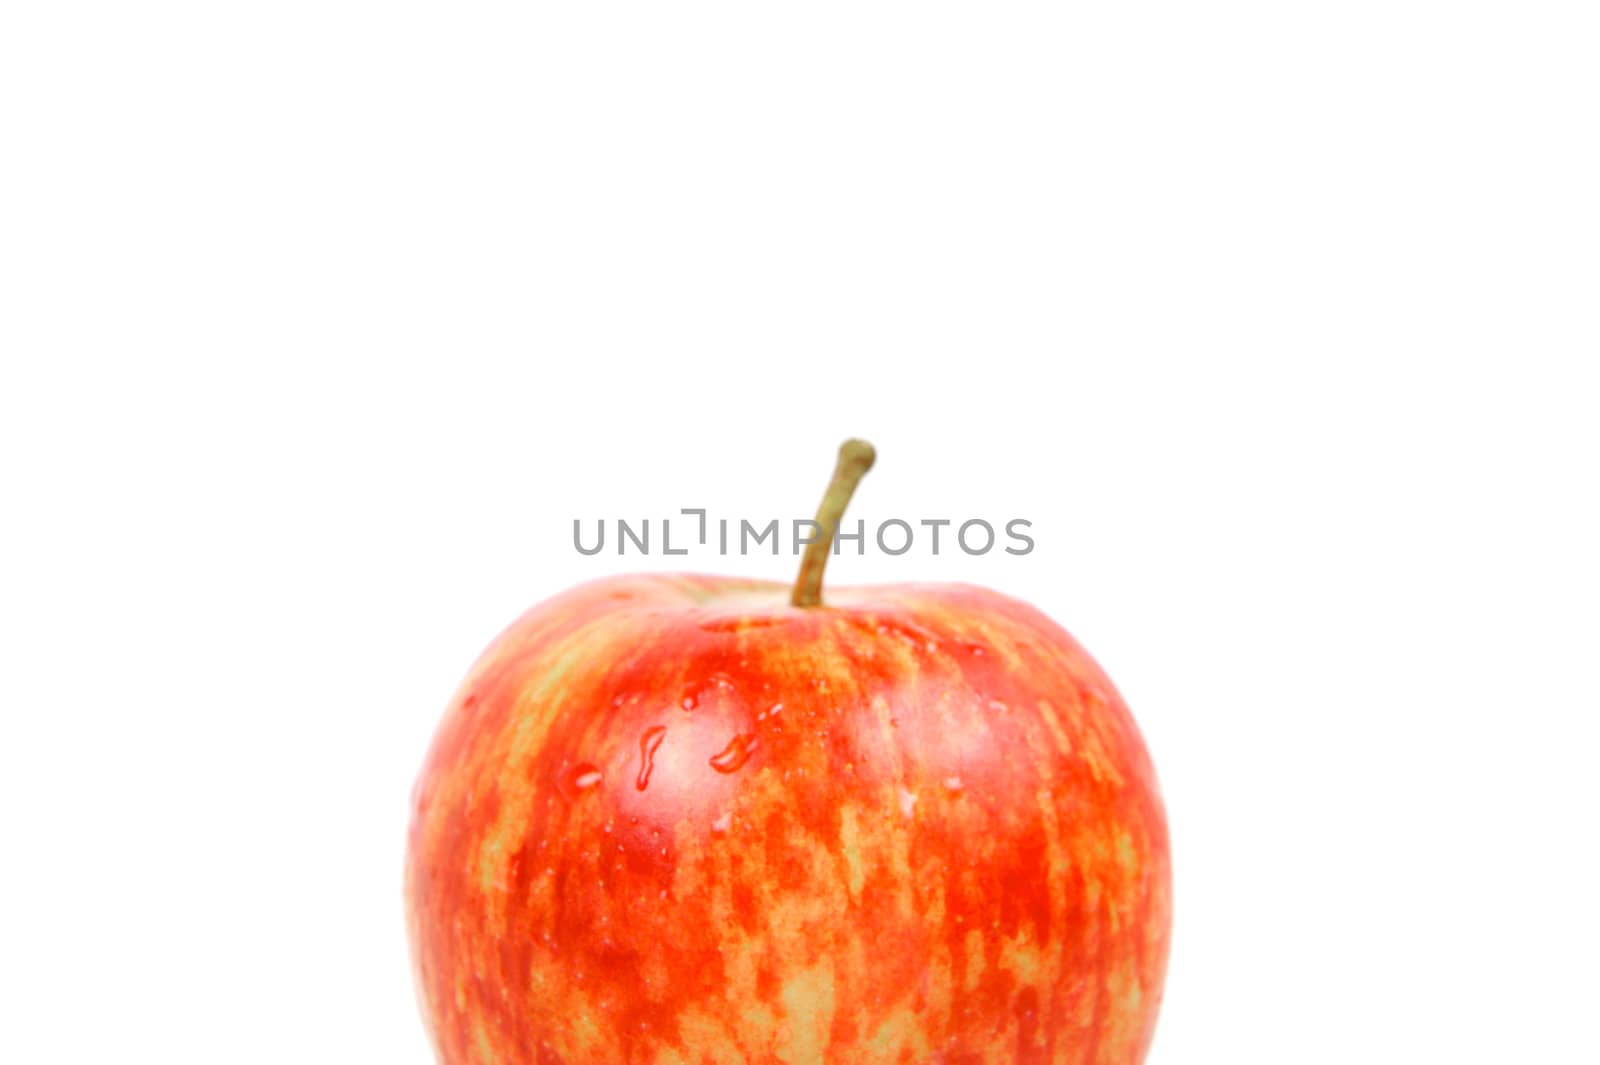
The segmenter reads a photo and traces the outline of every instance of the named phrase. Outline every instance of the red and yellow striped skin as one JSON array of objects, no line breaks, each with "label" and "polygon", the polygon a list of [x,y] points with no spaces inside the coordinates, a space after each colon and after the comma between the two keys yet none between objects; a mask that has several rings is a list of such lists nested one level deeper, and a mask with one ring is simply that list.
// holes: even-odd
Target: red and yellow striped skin
[{"label": "red and yellow striped skin", "polygon": [[782,585],[710,577],[629,576],[585,584],[531,609],[485,651],[448,709],[416,787],[407,866],[407,911],[425,1017],[444,1065],[888,1065],[892,1063],[1132,1065],[1145,1057],[1161,996],[1171,915],[1168,837],[1153,771],[1136,727],[1108,678],[1066,632],[1028,605],[977,587],[944,584],[828,589],[826,607],[794,609]]}]

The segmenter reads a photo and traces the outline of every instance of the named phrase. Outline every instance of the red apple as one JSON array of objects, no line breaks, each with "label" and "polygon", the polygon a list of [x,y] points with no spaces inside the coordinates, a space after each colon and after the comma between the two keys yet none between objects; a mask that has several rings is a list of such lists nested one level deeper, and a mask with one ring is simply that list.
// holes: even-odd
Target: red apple
[{"label": "red apple", "polygon": [[837,1065],[1054,1063],[1132,1065],[1145,1057],[1161,995],[1171,916],[1168,838],[1152,767],[1132,718],[1106,675],[1066,632],[1034,608],[979,587],[925,584],[817,591],[838,514],[872,455],[851,442],[819,519],[824,531],[796,586],[701,576],[633,576],[590,582],[533,608],[488,647],[448,709],[416,788],[407,869],[407,910],[425,1019],[445,1065]]}]

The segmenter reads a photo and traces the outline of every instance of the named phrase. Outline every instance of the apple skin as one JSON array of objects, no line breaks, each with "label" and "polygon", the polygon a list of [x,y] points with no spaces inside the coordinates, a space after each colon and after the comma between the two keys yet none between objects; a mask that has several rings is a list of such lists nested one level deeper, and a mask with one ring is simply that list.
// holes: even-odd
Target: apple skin
[{"label": "apple skin", "polygon": [[486,650],[447,709],[415,790],[406,874],[407,916],[425,1021],[444,1065],[835,1065],[1055,1063],[1129,1065],[1145,1058],[1161,997],[1171,921],[1169,839],[1152,766],[1132,718],[1106,675],[1065,631],[1029,605],[974,586],[933,584],[829,589],[825,607],[792,608],[785,585],[726,578],[657,575],[613,578],[582,585],[530,609]]}]

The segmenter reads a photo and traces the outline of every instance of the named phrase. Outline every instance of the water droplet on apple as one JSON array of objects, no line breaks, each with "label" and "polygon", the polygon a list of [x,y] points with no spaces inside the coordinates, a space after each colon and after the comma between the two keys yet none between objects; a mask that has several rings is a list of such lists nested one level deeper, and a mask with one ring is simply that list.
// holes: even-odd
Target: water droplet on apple
[{"label": "water droplet on apple", "polygon": [[636,787],[640,792],[647,789],[652,772],[655,754],[661,745],[667,732],[666,726],[656,725],[646,730],[640,738],[640,751],[641,763],[636,779]]},{"label": "water droplet on apple", "polygon": [[731,829],[733,817],[731,811],[724,813],[715,819],[711,824],[712,831],[718,835],[725,835]]},{"label": "water droplet on apple", "polygon": [[943,785],[945,790],[953,794],[959,794],[965,790],[965,785],[962,779],[959,775],[949,775],[943,781]]},{"label": "water droplet on apple", "polygon": [[758,746],[757,736],[747,733],[742,733],[733,737],[724,749],[709,759],[709,764],[720,773],[732,773],[744,766]]},{"label": "water droplet on apple", "polygon": [[692,712],[698,707],[698,700],[695,693],[690,692],[683,695],[681,702],[682,709],[687,712]]},{"label": "water droplet on apple", "polygon": [[601,771],[595,765],[585,762],[580,762],[568,768],[559,781],[563,793],[569,800],[577,798],[580,794],[593,789],[599,785],[603,779]]},{"label": "water droplet on apple", "polygon": [[898,793],[900,809],[903,815],[908,818],[913,816],[914,810],[918,797],[913,791],[905,788],[900,788]]}]

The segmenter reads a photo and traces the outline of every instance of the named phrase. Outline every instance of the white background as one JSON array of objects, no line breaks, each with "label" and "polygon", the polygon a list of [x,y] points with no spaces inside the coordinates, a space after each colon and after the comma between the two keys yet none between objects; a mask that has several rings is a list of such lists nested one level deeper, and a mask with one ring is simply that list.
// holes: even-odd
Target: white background
[{"label": "white background", "polygon": [[572,518],[664,516],[685,505],[751,518],[808,514],[844,435],[868,435],[881,449],[853,516],[1031,518],[1033,555],[840,557],[832,581],[973,580],[1031,599],[1077,633],[1115,677],[1143,725],[1163,779],[1175,840],[1179,925],[1153,1063],[1600,1062],[1595,755],[1600,728],[1596,358],[1600,353],[1600,28],[1592,4],[1399,2],[1017,5],[436,5],[11,2],[0,14],[0,453],[4,478],[0,600],[0,1059],[15,1063],[428,1062],[411,991],[399,896],[408,790],[439,712],[476,652],[522,608],[582,578],[671,565],[789,578],[792,557],[582,558],[570,546]]}]

